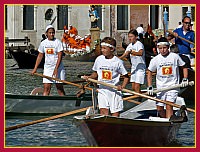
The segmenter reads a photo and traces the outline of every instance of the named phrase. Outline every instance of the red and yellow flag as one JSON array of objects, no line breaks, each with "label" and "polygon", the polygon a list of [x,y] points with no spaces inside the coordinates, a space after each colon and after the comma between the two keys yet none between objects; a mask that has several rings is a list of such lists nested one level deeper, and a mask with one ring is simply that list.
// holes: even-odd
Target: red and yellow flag
[{"label": "red and yellow flag", "polygon": [[105,80],[112,80],[112,72],[109,70],[103,70],[102,73],[102,79]]},{"label": "red and yellow flag", "polygon": [[46,51],[47,54],[54,54],[54,49],[52,48],[47,48]]},{"label": "red and yellow flag", "polygon": [[163,66],[162,69],[162,74],[165,75],[171,75],[172,73],[172,67],[170,66]]}]

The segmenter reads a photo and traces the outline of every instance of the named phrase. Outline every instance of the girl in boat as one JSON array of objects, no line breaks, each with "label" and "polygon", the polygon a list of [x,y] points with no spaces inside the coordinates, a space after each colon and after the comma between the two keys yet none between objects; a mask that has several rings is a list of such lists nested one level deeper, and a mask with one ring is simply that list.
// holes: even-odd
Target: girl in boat
[{"label": "girl in boat", "polygon": [[132,89],[136,92],[140,93],[140,87],[145,81],[145,70],[146,72],[145,56],[144,45],[139,41],[137,40],[138,34],[137,30],[131,30],[128,32],[128,36],[130,43],[126,49],[123,55],[119,57],[122,59],[128,56],[130,56],[131,62],[131,75],[130,82],[132,82]]},{"label": "girl in boat", "polygon": [[[35,73],[36,73],[38,66],[40,63],[42,59],[44,54],[45,54],[45,59],[44,70],[43,74],[47,76],[58,78],[62,80],[65,80],[65,70],[63,65],[62,60],[63,49],[61,41],[55,38],[55,30],[53,26],[52,25],[48,25],[46,28],[46,33],[47,39],[43,40],[38,48],[39,54],[36,61],[35,66],[31,73],[32,75]],[[58,91],[58,94],[62,96],[65,95],[64,89],[62,83],[56,81],[43,78],[44,88],[43,95],[49,95],[50,93],[52,83],[55,83]]]},{"label": "girl in boat", "polygon": [[[185,63],[178,54],[169,51],[169,47],[170,45],[167,39],[163,37],[158,40],[157,46],[159,53],[158,55],[151,60],[148,69],[148,73],[147,78],[148,86],[147,91],[149,95],[153,95],[152,78],[152,72],[156,72],[156,85],[157,89],[160,89],[165,88],[179,84],[179,67],[181,67],[183,71],[183,76],[182,83],[181,83],[183,88],[184,87],[188,86],[188,78],[187,80],[188,74],[188,70],[185,66],[184,68]],[[174,103],[175,102],[178,95],[179,89],[172,89],[174,90],[160,92],[155,96],[159,99],[160,99]],[[165,118],[170,118],[173,114],[173,107],[170,105],[166,105],[166,112],[165,112],[163,103],[159,103],[155,104],[157,105],[158,116]]]},{"label": "girl in boat", "polygon": [[[110,37],[105,37],[101,42],[101,47],[102,55],[98,56],[93,66],[93,70],[94,72],[89,76],[83,76],[84,79],[92,78],[94,79],[98,78],[98,81],[101,81],[110,84],[118,86],[118,90],[113,89],[102,85],[99,85],[98,94],[98,102],[100,110],[100,114],[103,115],[108,115],[109,113],[109,109],[112,116],[116,116],[117,117],[119,116],[119,112],[123,110],[123,103],[121,91],[127,84],[129,80],[129,77],[122,60],[115,56],[114,53],[116,45],[116,40]],[[119,84],[120,80],[120,75],[123,75],[124,79],[121,85]]]}]

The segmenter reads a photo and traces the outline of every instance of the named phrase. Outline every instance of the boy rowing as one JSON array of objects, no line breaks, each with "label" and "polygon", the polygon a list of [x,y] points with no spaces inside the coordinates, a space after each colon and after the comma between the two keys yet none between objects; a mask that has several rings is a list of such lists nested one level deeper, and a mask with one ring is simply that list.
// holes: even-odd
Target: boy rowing
[{"label": "boy rowing", "polygon": [[[98,103],[100,110],[100,114],[103,115],[108,115],[110,110],[111,115],[114,116],[118,117],[119,116],[119,112],[123,110],[123,102],[121,90],[126,86],[129,81],[129,77],[122,60],[115,56],[114,53],[116,45],[116,40],[110,37],[105,37],[101,42],[101,47],[102,55],[101,55],[96,59],[92,69],[93,69],[94,72],[89,76],[83,76],[83,78],[87,80],[88,78],[97,79],[98,77],[98,81],[100,81],[117,86],[118,88],[117,90],[101,85],[99,85],[98,94]],[[120,84],[120,75],[123,75],[124,80],[123,81],[121,85]]]},{"label": "boy rowing", "polygon": [[[187,80],[188,74],[188,69],[184,67],[185,63],[180,57],[177,53],[169,52],[169,43],[166,38],[162,37],[163,38],[160,38],[157,44],[157,47],[159,51],[159,54],[151,60],[148,69],[148,73],[147,78],[148,86],[147,90],[149,95],[153,95],[152,78],[152,72],[157,72],[156,77],[156,85],[157,89],[159,89],[169,87],[174,85],[179,84],[180,79],[179,72],[179,66],[182,68],[183,72],[182,86],[183,87],[189,86],[188,85],[188,78]],[[175,102],[178,95],[179,89],[172,89],[174,90],[159,92],[156,96],[157,98],[162,100],[169,101],[173,103]],[[173,107],[170,105],[166,105],[166,112],[165,112],[163,103],[159,103],[155,104],[157,105],[158,116],[165,118],[170,118],[173,114]]]}]

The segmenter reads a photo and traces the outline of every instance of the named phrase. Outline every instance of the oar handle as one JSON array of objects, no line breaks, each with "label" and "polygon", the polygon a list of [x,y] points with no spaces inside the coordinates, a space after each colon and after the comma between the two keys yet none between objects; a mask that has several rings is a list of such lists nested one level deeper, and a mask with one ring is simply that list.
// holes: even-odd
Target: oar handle
[{"label": "oar handle", "polygon": [[[180,36],[176,36],[179,38],[191,44],[195,45],[196,44]],[[174,33],[170,31],[167,31],[171,34],[174,35]]]},{"label": "oar handle", "polygon": [[[182,87],[181,86],[181,84],[178,84],[170,87],[158,89],[153,91],[154,94],[155,92],[155,94],[159,92],[166,91],[178,88]],[[123,100],[127,100],[137,98],[139,97],[136,95],[132,96],[131,96],[124,98],[123,99]],[[190,86],[194,85],[194,81],[190,81],[189,84]],[[142,93],[147,95],[149,94],[146,93]]]},{"label": "oar handle", "polygon": [[[75,110],[61,114],[53,116],[50,117],[37,120],[22,124],[9,127],[5,128],[6,133],[8,131],[9,131],[13,130],[27,126],[28,126],[39,123],[52,120],[60,118],[66,116],[74,114],[85,111],[90,107],[85,107],[85,108]],[[91,107],[93,106],[89,106]]]},{"label": "oar handle", "polygon": [[[152,92],[154,93],[163,92],[161,91],[166,91],[178,88],[182,87],[181,84],[178,84],[170,87],[158,89]],[[191,86],[195,85],[194,84],[194,81],[190,81],[189,84]]]},{"label": "oar handle", "polygon": [[[137,95],[145,98],[153,100],[159,102],[164,103],[170,105],[174,107],[180,108],[181,106],[177,104],[171,102],[158,99],[144,94],[138,93],[137,92],[126,89],[122,89],[123,92],[125,92]],[[89,78],[88,77],[88,81],[89,81],[103,85],[109,87],[116,89],[117,89],[117,86],[116,86],[109,84],[108,84],[104,82],[99,81]],[[195,110],[193,109],[187,108],[187,110],[191,112],[195,112]]]}]

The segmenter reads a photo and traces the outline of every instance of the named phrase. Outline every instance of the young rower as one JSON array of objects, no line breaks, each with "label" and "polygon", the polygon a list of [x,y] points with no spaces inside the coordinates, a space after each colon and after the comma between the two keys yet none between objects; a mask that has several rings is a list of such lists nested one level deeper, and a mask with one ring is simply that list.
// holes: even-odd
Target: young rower
[{"label": "young rower", "polygon": [[[36,73],[38,67],[42,59],[44,54],[45,54],[45,59],[44,70],[43,74],[47,76],[52,77],[58,78],[62,80],[65,80],[65,71],[64,66],[62,62],[62,57],[63,49],[61,41],[55,38],[55,30],[53,26],[52,25],[48,25],[46,28],[46,33],[47,39],[46,39],[43,41],[41,43],[38,49],[39,53],[36,61],[34,69],[31,72],[32,76],[35,72]],[[43,78],[44,88],[43,96],[44,95],[48,95],[50,94],[51,86],[52,83],[55,83],[58,91],[58,94],[62,96],[65,95],[65,94],[62,83],[60,83],[56,81]]]},{"label": "young rower", "polygon": [[[166,38],[163,37],[158,40],[157,47],[159,51],[159,54],[151,60],[148,69],[148,73],[147,78],[148,86],[147,90],[149,95],[153,95],[152,78],[152,72],[157,72],[156,77],[156,85],[157,89],[159,89],[169,87],[174,85],[179,84],[179,65],[183,70],[183,74],[184,78],[182,80],[182,87],[184,87],[188,85],[188,81],[187,76],[188,78],[188,73],[187,68],[183,67],[186,63],[181,59],[179,55],[175,53],[169,51],[169,43]],[[178,93],[179,89],[173,89],[173,90],[162,92],[157,93],[156,97],[159,99],[172,102],[173,103],[175,102],[178,95]],[[165,112],[163,103],[157,102],[157,107],[158,115],[161,117],[165,118],[170,118],[173,114],[173,107],[170,105],[166,105],[166,112]]]},{"label": "young rower", "polygon": [[[117,117],[119,116],[119,112],[123,110],[123,101],[121,91],[125,87],[129,80],[129,77],[122,60],[115,56],[114,53],[116,45],[116,40],[110,37],[105,37],[101,42],[101,47],[102,55],[98,56],[93,66],[93,70],[94,72],[89,76],[83,76],[84,79],[92,78],[94,79],[98,78],[98,81],[101,81],[110,84],[118,86],[118,90],[113,89],[102,85],[99,85],[98,94],[98,102],[100,110],[100,114],[103,115],[108,115],[109,113],[109,109],[112,116],[116,116]],[[122,84],[120,86],[120,75],[123,75],[124,79]]]},{"label": "young rower", "polygon": [[132,89],[136,92],[140,93],[141,91],[141,85],[144,84],[145,80],[145,74],[146,68],[145,59],[145,55],[144,46],[141,42],[137,40],[138,36],[138,34],[137,30],[131,30],[128,32],[128,36],[130,43],[126,49],[123,55],[119,57],[122,59],[125,57],[130,56],[131,62],[131,76],[130,81],[132,84]]}]

